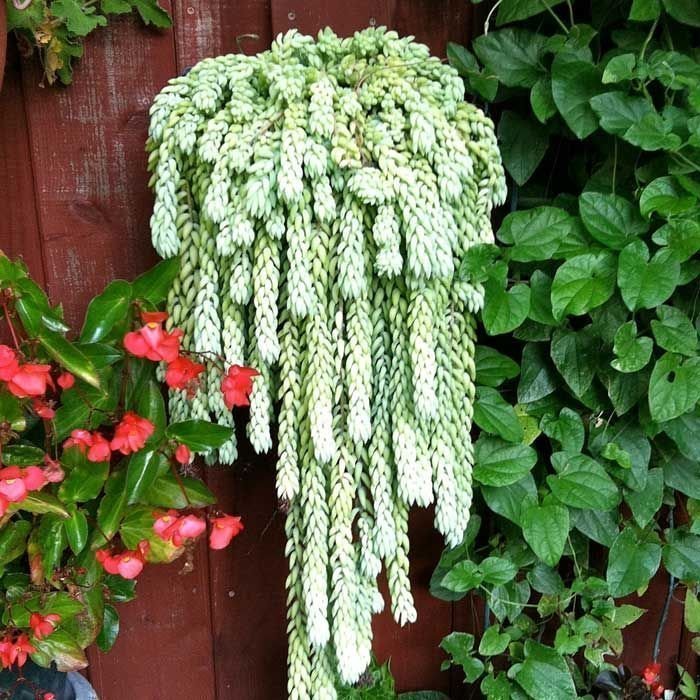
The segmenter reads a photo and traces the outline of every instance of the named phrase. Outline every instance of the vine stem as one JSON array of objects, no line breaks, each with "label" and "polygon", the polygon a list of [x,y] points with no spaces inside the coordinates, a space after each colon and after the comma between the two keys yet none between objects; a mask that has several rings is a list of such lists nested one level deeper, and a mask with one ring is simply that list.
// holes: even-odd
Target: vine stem
[{"label": "vine stem", "polygon": [[[669,581],[667,593],[664,603],[662,613],[656,633],[654,641],[652,657],[653,661],[657,662],[660,650],[663,632],[667,622],[670,609],[670,605],[676,584],[676,580],[673,574],[669,574]],[[671,530],[674,528],[674,508],[670,509],[668,519],[668,523]]]},{"label": "vine stem", "polygon": [[17,335],[9,313],[7,302],[3,296],[1,304],[5,318],[11,333],[12,339],[16,349],[19,350],[19,344]]}]

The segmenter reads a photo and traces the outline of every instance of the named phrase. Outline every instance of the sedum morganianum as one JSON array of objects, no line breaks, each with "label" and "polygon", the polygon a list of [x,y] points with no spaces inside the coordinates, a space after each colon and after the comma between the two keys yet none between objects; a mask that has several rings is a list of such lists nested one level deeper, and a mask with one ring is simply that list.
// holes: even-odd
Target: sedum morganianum
[{"label": "sedum morganianum", "polygon": [[[172,325],[185,329],[184,347],[210,356],[206,379],[192,401],[179,392],[170,397],[172,421],[211,417],[229,426],[233,420],[220,398],[221,370],[213,358],[257,367],[247,434],[258,452],[272,449],[271,420],[278,422],[278,496],[290,504],[287,521],[289,670],[289,698],[334,698],[335,675],[352,684],[371,662],[371,616],[384,606],[376,581],[383,564],[386,568],[394,618],[402,625],[417,618],[408,580],[408,507],[435,503],[435,524],[451,546],[461,542],[469,517],[473,452],[470,436],[474,382],[475,313],[482,305],[483,289],[455,278],[456,267],[470,245],[493,241],[490,210],[505,199],[505,180],[491,120],[464,100],[462,79],[423,45],[381,28],[369,29],[342,40],[327,28],[314,39],[292,31],[275,39],[270,50],[255,56],[231,55],[203,60],[185,75],[171,80],[152,105],[148,147],[156,200],[151,222],[154,247],[162,257],[181,256],[181,270],[168,299]],[[234,440],[206,458],[231,464],[237,456]]]}]

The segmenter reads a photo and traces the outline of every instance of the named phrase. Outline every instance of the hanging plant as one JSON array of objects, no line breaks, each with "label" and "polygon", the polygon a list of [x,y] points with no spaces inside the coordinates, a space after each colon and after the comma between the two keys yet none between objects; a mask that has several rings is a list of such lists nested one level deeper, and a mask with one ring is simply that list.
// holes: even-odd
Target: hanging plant
[{"label": "hanging plant", "polygon": [[[276,39],[270,50],[256,56],[232,55],[204,60],[184,76],[172,80],[153,104],[148,147],[156,199],[151,223],[154,246],[162,257],[181,256],[181,268],[168,300],[172,323],[185,331],[184,347],[203,356],[224,356],[229,366],[248,364],[259,369],[252,392],[248,436],[258,453],[271,450],[274,406],[278,425],[277,491],[288,512],[289,697],[335,697],[334,678],[355,682],[370,663],[372,615],[384,606],[375,579],[385,564],[394,617],[402,625],[417,618],[408,579],[408,507],[435,503],[435,524],[451,545],[461,542],[469,517],[473,449],[469,435],[474,394],[474,315],[481,305],[483,288],[453,279],[454,270],[470,245],[492,241],[490,211],[505,198],[504,178],[491,121],[464,99],[463,84],[456,71],[429,54],[428,48],[384,29],[371,29],[342,40],[326,28],[315,40],[292,31]],[[170,395],[171,420],[214,418],[226,426],[234,420],[217,390],[224,379],[222,367],[209,361],[201,388],[189,398],[181,391]],[[237,456],[233,437],[208,459],[230,464]]]}]

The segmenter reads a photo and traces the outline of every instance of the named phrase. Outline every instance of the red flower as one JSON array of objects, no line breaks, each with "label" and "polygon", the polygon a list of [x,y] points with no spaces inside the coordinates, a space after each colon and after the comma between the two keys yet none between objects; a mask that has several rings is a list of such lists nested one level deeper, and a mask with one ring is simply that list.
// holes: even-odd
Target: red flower
[{"label": "red flower", "polygon": [[253,377],[258,376],[259,372],[253,368],[236,365],[232,365],[228,370],[227,374],[223,379],[221,387],[224,397],[225,404],[229,410],[236,406],[249,406],[249,396],[253,387]]},{"label": "red flower", "polygon": [[45,364],[35,364],[29,363],[20,366],[7,383],[7,387],[11,393],[19,398],[23,398],[41,396],[45,394],[48,386],[53,387],[53,382],[50,375],[51,365]]},{"label": "red flower", "polygon": [[52,420],[55,416],[55,411],[51,404],[40,398],[37,397],[32,399],[32,407],[35,413],[41,418],[47,420]]},{"label": "red flower", "polygon": [[132,412],[126,412],[122,418],[121,422],[116,426],[114,437],[110,444],[111,449],[115,451],[119,451],[126,455],[139,450],[144,446],[147,439],[154,433],[155,427],[149,420],[143,418]]},{"label": "red flower", "polygon": [[170,363],[178,357],[180,346],[180,339],[183,334],[182,330],[176,329],[169,333],[163,329],[162,323],[167,317],[167,313],[161,312],[145,312],[141,315],[145,325],[137,331],[126,333],[123,342],[124,346],[129,352],[137,357],[144,358],[154,361],[163,361]]},{"label": "red flower", "polygon": [[42,700],[55,700],[55,694],[51,692],[43,693]]},{"label": "red flower", "polygon": [[179,444],[175,451],[175,458],[178,463],[185,465],[191,463],[192,459],[192,455],[189,448],[183,444]]},{"label": "red flower", "polygon": [[87,430],[81,429],[77,429],[72,431],[69,438],[64,441],[63,446],[64,449],[75,447],[83,453],[85,453],[88,448],[92,446],[92,434]]},{"label": "red flower", "polygon": [[2,494],[0,494],[0,517],[2,517],[6,512],[9,505],[9,502],[7,498]]},{"label": "red flower", "polygon": [[57,614],[49,614],[44,616],[39,613],[33,613],[30,617],[30,626],[36,639],[41,640],[52,634],[58,624],[61,620],[61,616]]},{"label": "red flower", "polygon": [[32,466],[22,469],[16,466],[10,466],[0,470],[0,495],[8,502],[20,502],[26,498],[28,492],[40,489],[48,482],[42,469],[36,466]]},{"label": "red flower", "polygon": [[197,363],[186,357],[180,356],[169,363],[165,375],[165,383],[172,389],[186,389],[191,390],[196,388],[196,384],[197,378],[206,367],[202,364]]},{"label": "red flower", "polygon": [[71,432],[71,436],[63,442],[63,448],[66,449],[73,447],[79,449],[82,453],[87,455],[87,459],[92,462],[99,462],[108,461],[111,456],[111,451],[110,442],[100,433],[96,431],[92,433],[83,429],[76,429]]},{"label": "red flower", "polygon": [[663,698],[665,691],[665,687],[659,682],[651,684],[650,691],[655,698]]},{"label": "red flower", "polygon": [[224,515],[210,519],[212,526],[209,539],[209,547],[216,550],[225,548],[231,541],[236,536],[244,529],[242,521],[239,516]]},{"label": "red flower", "polygon": [[199,537],[206,529],[206,524],[203,518],[194,515],[178,516],[178,511],[171,509],[157,518],[153,525],[153,529],[159,537],[165,541],[171,541],[174,546],[181,547],[185,539],[193,539]]},{"label": "red flower", "polygon": [[70,372],[64,371],[57,377],[57,382],[60,387],[65,390],[70,389],[75,383],[75,378]]},{"label": "red flower", "polygon": [[100,562],[107,573],[118,575],[126,579],[133,579],[137,577],[143,569],[145,562],[145,556],[150,546],[146,540],[142,540],[136,550],[126,550],[118,554],[113,554],[108,550],[101,549],[96,551],[96,558]]},{"label": "red flower", "polygon": [[94,432],[91,436],[92,440],[92,444],[89,448],[87,454],[87,459],[92,462],[101,462],[108,461],[111,457],[111,451],[110,442],[98,432]]},{"label": "red flower", "polygon": [[44,475],[49,483],[59,483],[64,479],[65,473],[59,462],[53,459],[47,454],[45,454],[44,459],[45,466]]},{"label": "red flower", "polygon": [[0,380],[5,381],[9,381],[19,369],[19,365],[16,351],[6,345],[0,345]]},{"label": "red flower", "polygon": [[13,641],[8,635],[0,642],[0,661],[3,667],[10,667],[16,662],[18,667],[22,667],[26,662],[28,654],[35,653],[36,649],[31,644],[29,638],[26,634],[22,633]]},{"label": "red flower", "polygon": [[661,664],[657,662],[648,664],[642,671],[642,677],[644,681],[647,685],[650,685],[658,680],[661,670]]}]

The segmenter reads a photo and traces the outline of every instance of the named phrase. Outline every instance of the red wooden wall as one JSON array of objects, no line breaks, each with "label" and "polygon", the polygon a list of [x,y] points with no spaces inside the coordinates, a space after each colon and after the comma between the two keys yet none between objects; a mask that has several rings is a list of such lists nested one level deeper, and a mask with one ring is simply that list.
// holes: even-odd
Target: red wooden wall
[{"label": "red wooden wall", "polygon": [[[443,56],[447,40],[466,42],[470,32],[470,15],[465,0],[354,0],[340,3],[327,0],[176,0],[167,4],[175,19],[172,32],[149,31],[135,18],[119,17],[87,40],[85,56],[76,69],[72,87],[40,88],[41,73],[34,62],[20,62],[12,48],[0,100],[0,248],[12,255],[23,255],[37,279],[46,284],[53,299],[64,303],[68,320],[78,322],[89,298],[115,277],[131,278],[154,262],[148,224],[151,206],[143,151],[150,101],[169,79],[205,56],[240,50],[251,53],[267,48],[273,36],[292,27],[311,33],[328,24],[341,34],[373,24],[385,24],[425,41]],[[273,461],[245,453],[234,470],[211,471],[207,477],[226,510],[243,514],[247,530],[226,552],[198,551],[193,574],[179,575],[179,565],[151,567],[139,582],[137,601],[121,607],[122,633],[111,654],[91,653],[90,678],[104,700],[130,699],[141,700],[275,700],[286,696],[285,576],[283,514],[278,511],[274,492]],[[420,623],[400,631],[386,615],[376,622],[378,657],[389,658],[402,689],[438,688],[449,692],[450,676],[440,672],[439,640],[452,629],[452,607],[431,598],[426,586],[443,545],[433,532],[430,514],[416,513],[413,520],[413,573]]]},{"label": "red wooden wall", "polygon": [[[89,38],[71,88],[41,88],[37,64],[19,61],[12,47],[0,100],[0,248],[12,255],[22,255],[55,301],[63,301],[69,321],[78,322],[89,298],[115,277],[132,278],[156,260],[150,246],[148,222],[151,208],[143,151],[150,101],[168,80],[203,57],[238,50],[253,53],[267,48],[273,35],[293,27],[311,33],[328,24],[341,34],[372,24],[385,24],[428,43],[436,54],[444,55],[447,40],[466,42],[473,22],[467,0],[174,0],[166,4],[175,17],[172,31],[152,32],[131,17],[118,18]],[[273,485],[274,460],[245,452],[234,470],[212,470],[207,477],[225,509],[243,515],[247,529],[231,549],[216,553],[199,549],[193,574],[179,575],[177,565],[149,568],[139,583],[137,601],[121,607],[122,633],[110,655],[92,652],[89,676],[103,700],[274,700],[285,697],[285,575],[283,514],[278,511]],[[434,688],[462,697],[459,678],[440,672],[439,640],[453,629],[474,630],[478,615],[469,602],[453,606],[430,598],[427,584],[442,547],[427,512],[412,515],[412,576],[419,614],[418,623],[401,631],[386,614],[376,621],[376,654],[381,661],[390,657],[400,690]],[[651,655],[656,618],[630,635],[630,662],[639,669]],[[680,605],[674,600],[664,645],[666,661],[674,658],[680,642]],[[647,596],[658,613],[665,591],[660,578]]]}]

